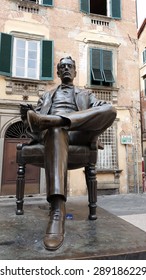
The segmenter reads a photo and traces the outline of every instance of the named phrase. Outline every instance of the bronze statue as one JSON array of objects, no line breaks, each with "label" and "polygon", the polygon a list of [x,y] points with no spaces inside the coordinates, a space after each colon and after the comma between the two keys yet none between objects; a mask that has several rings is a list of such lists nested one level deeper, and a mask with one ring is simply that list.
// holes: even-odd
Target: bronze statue
[{"label": "bronze statue", "polygon": [[73,85],[73,81],[76,75],[76,67],[75,62],[71,57],[67,57],[61,59],[57,66],[57,72],[58,76],[61,80],[61,84],[55,89],[49,92],[46,92],[39,100],[36,108],[21,106],[21,116],[23,121],[26,121],[26,116],[34,142],[43,143],[45,148],[45,154],[44,159],[47,191],[47,200],[51,205],[51,210],[50,217],[44,240],[44,245],[47,250],[56,250],[63,244],[64,236],[64,228],[66,212],[65,209],[65,204],[67,197],[67,170],[68,150],[69,144],[76,145],[88,144],[95,135],[99,135],[111,126],[116,117],[116,111],[114,107],[104,101],[97,100],[94,95],[85,89],[79,89]]}]

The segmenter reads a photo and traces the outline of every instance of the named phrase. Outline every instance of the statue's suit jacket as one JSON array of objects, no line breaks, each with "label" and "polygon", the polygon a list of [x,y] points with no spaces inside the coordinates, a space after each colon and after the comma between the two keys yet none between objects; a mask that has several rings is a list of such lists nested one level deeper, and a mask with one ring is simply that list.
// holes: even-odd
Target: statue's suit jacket
[{"label": "statue's suit jacket", "polygon": [[[78,111],[80,111],[88,109],[92,107],[98,106],[107,103],[96,99],[95,95],[84,89],[80,89],[76,87],[74,87],[74,93],[75,101]],[[53,97],[55,93],[59,87],[55,88],[57,89],[52,90],[49,92],[44,93],[40,99],[39,98],[37,106],[35,110],[37,113],[44,114],[44,115],[49,113],[52,103]]]},{"label": "statue's suit jacket", "polygon": [[[87,123],[88,118],[91,119],[89,127],[90,126],[91,127],[93,122],[93,127],[95,127],[94,123],[98,123],[98,119],[96,122],[95,115],[97,114],[95,106],[96,107],[101,106],[107,104],[105,101],[97,100],[97,99],[94,94],[85,89],[80,89],[74,86],[74,92],[75,102],[78,110],[78,114],[74,113],[74,112],[70,114],[61,114],[61,116],[70,120],[70,124],[68,128],[70,130],[78,130],[77,127],[79,127],[79,123],[81,125],[85,123]],[[50,111],[53,100],[53,97],[59,86],[57,88],[43,94],[38,101],[35,111],[36,113],[45,115],[50,114]],[[28,131],[30,136],[34,139],[33,140],[38,142],[42,142],[44,136],[44,132],[40,133],[31,133],[30,135],[30,131]],[[86,110],[89,109],[91,110]]]}]

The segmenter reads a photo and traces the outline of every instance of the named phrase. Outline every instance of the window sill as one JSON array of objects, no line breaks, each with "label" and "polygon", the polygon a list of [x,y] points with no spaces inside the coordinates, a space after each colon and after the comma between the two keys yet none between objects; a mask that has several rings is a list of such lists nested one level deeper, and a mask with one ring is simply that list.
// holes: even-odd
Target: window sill
[{"label": "window sill", "polygon": [[99,170],[96,169],[96,175],[101,174],[114,174],[114,179],[117,180],[120,178],[120,174],[121,174],[123,170],[115,169],[117,170],[108,169],[104,170],[106,169],[100,169],[102,170],[97,169]]},{"label": "window sill", "polygon": [[104,169],[100,170],[98,170],[100,169],[96,170],[96,174],[114,174],[115,179],[119,179],[120,178],[120,174],[121,174],[123,170],[115,169],[117,170],[108,169],[102,170]]},{"label": "window sill", "polygon": [[108,87],[96,85],[88,85],[88,84],[84,87],[87,89],[91,89],[95,90],[93,89],[98,90],[104,90],[109,91],[114,90],[112,91],[117,91],[120,89],[116,87]]},{"label": "window sill", "polygon": [[119,174],[124,170],[116,169],[98,169],[97,168],[96,173],[100,173],[104,174],[108,173],[115,174]]},{"label": "window sill", "polygon": [[90,13],[87,15],[91,18],[94,18],[99,20],[100,21],[106,21],[107,22],[108,20],[109,23],[114,20],[120,20],[122,19],[117,17],[117,18],[111,16],[105,15],[96,14],[92,13]]}]

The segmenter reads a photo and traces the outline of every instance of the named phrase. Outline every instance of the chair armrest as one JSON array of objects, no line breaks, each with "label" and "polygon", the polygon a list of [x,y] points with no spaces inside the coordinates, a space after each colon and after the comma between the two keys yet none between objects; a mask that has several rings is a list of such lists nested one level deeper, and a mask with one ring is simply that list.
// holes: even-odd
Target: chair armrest
[{"label": "chair armrest", "polygon": [[17,143],[16,149],[17,147],[16,158],[16,162],[19,164],[25,164],[24,160],[23,162],[22,153],[22,148],[27,145],[29,144],[27,143],[19,143],[18,145]]}]

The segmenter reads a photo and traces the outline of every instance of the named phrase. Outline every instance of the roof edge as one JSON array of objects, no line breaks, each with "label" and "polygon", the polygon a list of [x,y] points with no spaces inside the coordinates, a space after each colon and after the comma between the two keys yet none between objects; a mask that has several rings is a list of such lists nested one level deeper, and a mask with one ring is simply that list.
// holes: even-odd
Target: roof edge
[{"label": "roof edge", "polygon": [[146,18],[145,18],[138,31],[138,38],[139,38],[145,27],[146,23]]}]

